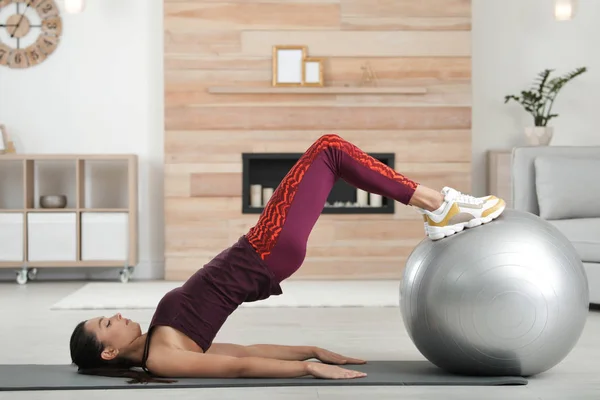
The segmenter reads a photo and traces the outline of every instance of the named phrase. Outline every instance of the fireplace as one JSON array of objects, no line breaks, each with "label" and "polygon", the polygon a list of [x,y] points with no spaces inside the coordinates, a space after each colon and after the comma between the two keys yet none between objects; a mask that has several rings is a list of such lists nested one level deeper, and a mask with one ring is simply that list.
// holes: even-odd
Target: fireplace
[{"label": "fireplace", "polygon": [[[242,180],[242,214],[258,214],[262,212],[266,203],[274,190],[292,167],[301,157],[303,153],[242,153],[242,160],[243,175]],[[329,195],[322,213],[327,214],[394,214],[394,203],[393,199],[362,191],[354,187],[341,179],[336,182]],[[394,169],[395,155],[391,153],[369,153],[373,157]]]}]

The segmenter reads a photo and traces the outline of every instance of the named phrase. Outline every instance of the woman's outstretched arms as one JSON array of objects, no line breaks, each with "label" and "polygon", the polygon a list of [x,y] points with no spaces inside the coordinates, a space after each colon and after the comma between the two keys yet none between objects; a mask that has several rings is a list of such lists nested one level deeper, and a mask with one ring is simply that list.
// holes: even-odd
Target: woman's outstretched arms
[{"label": "woman's outstretched arms", "polygon": [[341,365],[348,364],[363,364],[367,361],[341,355],[328,350],[313,346],[292,346],[265,344],[258,344],[246,346],[226,343],[217,343],[212,345],[206,354],[216,354],[233,356],[238,357],[258,357],[294,361],[302,361],[315,358],[325,363]]},{"label": "woman's outstretched arms", "polygon": [[258,357],[292,361],[304,361],[315,357],[315,348],[311,346],[289,346],[262,344],[258,344],[246,346],[242,345],[226,343],[214,343],[205,354],[210,354],[225,355],[237,357]]},{"label": "woman's outstretched arms", "polygon": [[154,354],[148,359],[147,366],[153,374],[164,377],[177,378],[202,378],[206,377],[217,378],[291,378],[307,376],[328,379],[349,379],[367,376],[363,373],[325,364],[303,361],[292,361],[250,356],[240,357],[177,350],[165,348],[166,349],[155,350]]},{"label": "woman's outstretched arms", "polygon": [[239,357],[224,355],[206,354],[181,350],[161,349],[160,353],[156,350],[153,358],[149,359],[147,364],[150,371],[158,376],[185,378],[183,377],[200,378],[208,377],[215,378],[223,378],[264,377],[280,378],[301,377],[309,374],[306,361],[286,361],[248,357]]}]

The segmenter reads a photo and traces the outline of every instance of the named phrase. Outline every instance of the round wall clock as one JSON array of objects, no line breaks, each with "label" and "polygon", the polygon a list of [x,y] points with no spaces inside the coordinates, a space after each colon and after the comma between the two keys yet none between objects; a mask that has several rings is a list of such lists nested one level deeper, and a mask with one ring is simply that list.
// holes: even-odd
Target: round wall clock
[{"label": "round wall clock", "polygon": [[59,9],[54,0],[0,0],[0,67],[19,68],[27,68],[40,64],[57,49],[62,30],[62,22]]}]

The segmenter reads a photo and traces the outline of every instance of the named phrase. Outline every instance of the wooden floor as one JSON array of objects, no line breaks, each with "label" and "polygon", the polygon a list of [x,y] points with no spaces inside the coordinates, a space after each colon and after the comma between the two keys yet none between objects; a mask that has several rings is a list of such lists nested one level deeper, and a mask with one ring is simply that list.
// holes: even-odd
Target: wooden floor
[{"label": "wooden floor", "polygon": [[[524,387],[345,387],[310,388],[198,389],[79,391],[27,392],[0,392],[0,400],[47,399],[96,399],[161,400],[169,396],[179,399],[220,399],[319,399],[323,400],[344,399],[403,400],[416,399],[473,400],[518,399],[569,400],[600,399],[600,312],[591,310],[585,331],[578,345],[560,365],[532,380]],[[231,317],[218,337],[218,341],[229,341],[244,344],[267,342],[283,344],[311,344],[370,360],[407,359],[422,359],[410,340],[402,324],[399,312],[393,308],[306,309],[241,309]],[[8,282],[0,284],[0,342],[2,346],[0,353],[0,363],[69,363],[68,340],[72,329],[77,322],[97,314],[89,311],[53,311],[49,309],[52,304],[81,287],[83,283],[51,283],[35,282],[23,287]],[[125,316],[139,321],[145,330],[153,313],[149,311],[123,311]]]}]

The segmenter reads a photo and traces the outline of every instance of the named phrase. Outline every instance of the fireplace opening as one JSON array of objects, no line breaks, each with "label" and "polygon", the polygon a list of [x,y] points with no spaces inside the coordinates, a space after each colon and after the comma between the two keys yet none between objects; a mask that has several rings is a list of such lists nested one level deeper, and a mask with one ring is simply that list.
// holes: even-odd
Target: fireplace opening
[{"label": "fireplace opening", "polygon": [[[242,153],[243,164],[242,195],[242,214],[258,214],[262,212],[266,204],[276,188],[296,162],[300,159],[303,153]],[[357,189],[340,178],[335,184],[328,197],[323,210],[323,214],[394,214],[394,200],[389,198]],[[395,155],[391,153],[367,153],[393,169],[395,164]]]}]

